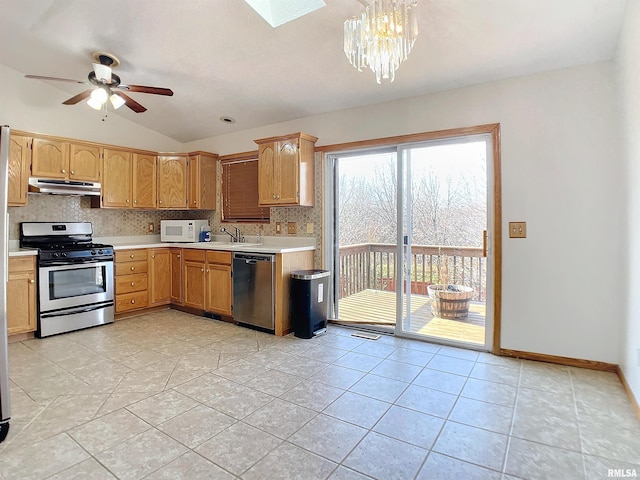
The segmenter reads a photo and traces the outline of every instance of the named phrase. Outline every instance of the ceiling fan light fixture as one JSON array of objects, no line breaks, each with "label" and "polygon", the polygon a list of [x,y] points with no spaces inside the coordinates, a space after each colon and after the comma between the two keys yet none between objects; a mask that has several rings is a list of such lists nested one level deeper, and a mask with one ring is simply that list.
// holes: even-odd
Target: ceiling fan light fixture
[{"label": "ceiling fan light fixture", "polygon": [[120,95],[113,93],[109,98],[110,101],[114,109],[117,109],[123,106],[126,102]]},{"label": "ceiling fan light fixture", "polygon": [[87,101],[86,103],[92,108],[96,110],[101,110],[104,104],[104,103],[101,102],[90,97]]},{"label": "ceiling fan light fixture", "polygon": [[95,88],[91,93],[90,98],[98,102],[102,105],[103,104],[107,101],[108,97],[108,95],[107,91],[103,88]]}]

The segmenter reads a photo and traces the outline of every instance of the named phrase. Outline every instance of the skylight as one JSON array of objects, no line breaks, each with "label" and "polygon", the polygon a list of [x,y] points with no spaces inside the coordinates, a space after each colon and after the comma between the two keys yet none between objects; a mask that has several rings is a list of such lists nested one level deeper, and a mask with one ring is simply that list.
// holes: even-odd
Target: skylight
[{"label": "skylight", "polygon": [[323,0],[245,0],[258,14],[274,28],[312,12],[327,5]]}]

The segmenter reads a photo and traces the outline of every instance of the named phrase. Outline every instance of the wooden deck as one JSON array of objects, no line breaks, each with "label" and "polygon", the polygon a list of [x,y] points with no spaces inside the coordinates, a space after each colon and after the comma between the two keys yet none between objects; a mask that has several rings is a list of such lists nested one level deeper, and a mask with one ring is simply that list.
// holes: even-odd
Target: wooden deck
[{"label": "wooden deck", "polygon": [[[412,333],[434,337],[484,345],[486,307],[484,302],[470,302],[469,317],[457,320],[444,319],[432,316],[429,296],[413,294],[411,298],[411,324],[403,329]],[[396,326],[396,296],[395,292],[367,289],[339,300],[339,323],[384,326]]]}]

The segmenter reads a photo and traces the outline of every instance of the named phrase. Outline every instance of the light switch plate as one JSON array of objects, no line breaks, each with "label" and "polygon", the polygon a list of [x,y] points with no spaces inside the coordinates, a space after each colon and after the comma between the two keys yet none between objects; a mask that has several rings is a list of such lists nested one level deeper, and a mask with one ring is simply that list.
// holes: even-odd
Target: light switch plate
[{"label": "light switch plate", "polygon": [[526,222],[509,222],[509,238],[526,238]]},{"label": "light switch plate", "polygon": [[314,224],[312,223],[307,223],[306,232],[308,234],[312,234],[314,231]]},{"label": "light switch plate", "polygon": [[282,226],[281,222],[276,222],[276,226],[275,231],[276,234],[281,234],[282,232]]},{"label": "light switch plate", "polygon": [[287,233],[290,235],[295,235],[297,232],[297,223],[295,222],[288,222],[287,225]]}]

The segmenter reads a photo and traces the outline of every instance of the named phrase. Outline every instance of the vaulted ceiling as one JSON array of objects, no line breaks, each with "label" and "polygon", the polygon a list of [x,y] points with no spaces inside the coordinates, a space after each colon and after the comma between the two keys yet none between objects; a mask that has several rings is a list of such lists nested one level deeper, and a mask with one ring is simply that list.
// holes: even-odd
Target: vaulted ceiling
[{"label": "vaulted ceiling", "polygon": [[[114,70],[124,83],[168,87],[176,93],[170,97],[131,93],[131,97],[149,109],[140,115],[122,107],[117,114],[177,140],[185,142],[337,110],[400,99],[489,81],[613,59],[627,0],[418,0],[419,37],[406,63],[402,64],[393,83],[376,84],[373,72],[359,72],[350,65],[342,50],[343,20],[360,13],[362,6],[357,0],[326,0],[327,6],[274,29],[242,0],[0,0],[0,63],[22,73],[85,80],[91,69],[91,52],[106,51],[118,57],[122,64]],[[51,102],[59,103],[82,91],[85,86],[71,83],[47,82],[61,91]],[[222,116],[234,117],[236,124],[221,123]],[[83,103],[58,108],[90,108]]]}]

